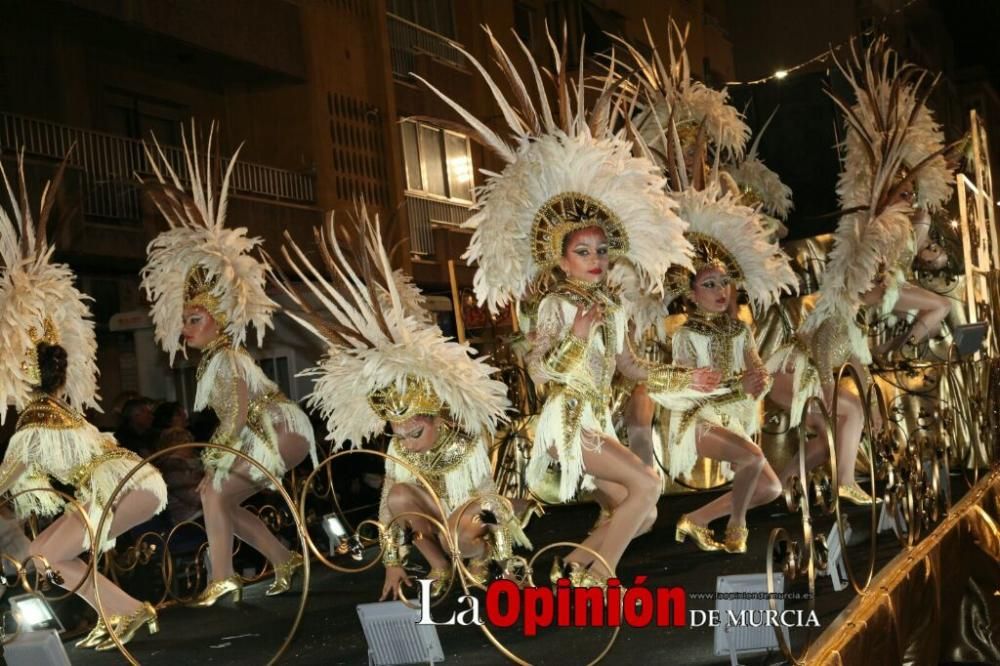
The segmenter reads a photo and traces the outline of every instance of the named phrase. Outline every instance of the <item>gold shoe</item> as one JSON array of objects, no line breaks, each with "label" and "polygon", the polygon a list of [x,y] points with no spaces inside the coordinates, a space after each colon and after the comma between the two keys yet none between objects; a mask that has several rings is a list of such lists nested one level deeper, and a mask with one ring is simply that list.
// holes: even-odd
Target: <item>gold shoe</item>
[{"label": "gold shoe", "polygon": [[485,557],[478,557],[470,560],[466,568],[471,579],[477,584],[481,586],[485,586],[489,579],[490,574],[489,565],[490,561]]},{"label": "gold shoe", "polygon": [[840,485],[838,489],[838,496],[854,505],[861,506],[870,506],[877,501],[869,495],[857,485],[847,485]]},{"label": "gold shoe", "polygon": [[691,521],[686,514],[682,515],[676,526],[675,535],[676,542],[683,543],[689,536],[702,551],[717,551],[722,549],[724,546],[714,539],[714,531],[705,526],[698,525]]},{"label": "gold shoe", "polygon": [[[145,602],[142,607],[130,615],[124,616],[114,629],[115,634],[122,645],[126,644],[132,640],[136,634],[143,626],[147,627],[150,635],[157,633],[159,630],[157,613],[151,604]],[[96,646],[96,651],[105,651],[118,648],[115,642],[110,636]]]},{"label": "gold shoe", "polygon": [[749,532],[748,528],[744,526],[727,526],[725,536],[723,547],[728,553],[737,554],[741,554],[747,552],[747,540]]},{"label": "gold shoe", "polygon": [[575,563],[571,563],[571,569],[570,576],[571,584],[575,587],[585,588],[598,587],[606,591],[607,589],[607,576],[600,575],[592,570],[592,566],[585,566]]},{"label": "gold shoe", "polygon": [[304,559],[300,553],[292,552],[287,560],[283,563],[274,566],[274,581],[264,593],[268,596],[273,596],[281,594],[289,590],[296,571],[303,566]]},{"label": "gold shoe", "polygon": [[[91,631],[82,639],[73,645],[78,648],[91,648],[95,647],[104,641],[110,635],[107,626],[99,616],[97,622]],[[120,615],[113,615],[108,617],[112,627],[116,626],[125,617]]]},{"label": "gold shoe", "polygon": [[241,578],[235,574],[227,578],[211,582],[203,592],[191,602],[185,605],[191,607],[202,608],[211,606],[228,594],[232,593],[234,601],[238,603],[242,600],[243,590],[243,584]]}]

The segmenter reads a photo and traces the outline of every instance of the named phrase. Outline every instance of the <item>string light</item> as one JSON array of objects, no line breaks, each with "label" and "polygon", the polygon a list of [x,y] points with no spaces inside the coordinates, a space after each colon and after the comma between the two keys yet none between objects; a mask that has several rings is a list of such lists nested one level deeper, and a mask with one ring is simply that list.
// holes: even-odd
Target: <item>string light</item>
[{"label": "string light", "polygon": [[776,70],[773,74],[759,79],[747,81],[726,81],[725,86],[744,86],[757,85],[775,80],[781,80],[798,71],[813,64],[827,61],[832,51],[838,51],[860,37],[870,35],[879,30],[888,19],[903,12],[919,0],[910,0],[906,4],[883,16],[878,23],[840,43],[795,66]]}]

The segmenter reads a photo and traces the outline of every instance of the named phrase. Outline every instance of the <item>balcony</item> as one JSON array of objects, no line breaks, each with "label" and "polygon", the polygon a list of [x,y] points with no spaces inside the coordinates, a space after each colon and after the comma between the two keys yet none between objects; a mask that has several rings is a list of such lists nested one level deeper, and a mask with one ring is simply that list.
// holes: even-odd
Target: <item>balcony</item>
[{"label": "balcony", "polygon": [[432,256],[436,253],[433,230],[436,225],[441,226],[458,227],[472,216],[474,211],[471,206],[458,204],[443,200],[420,196],[408,192],[405,197],[406,201],[407,217],[409,221],[411,252],[419,255]]},{"label": "balcony", "polygon": [[[141,210],[135,174],[152,175],[141,141],[122,136],[63,125],[35,118],[0,112],[0,150],[8,154],[24,149],[26,155],[60,161],[65,157],[71,146],[76,145],[68,164],[81,172],[83,198],[82,211],[88,222],[125,226],[137,225],[141,220]],[[311,174],[304,174],[239,160],[234,168],[230,183],[234,195],[273,203],[312,206],[315,202],[315,177]],[[164,146],[164,155],[178,174],[185,173],[183,152],[179,147]]]},{"label": "balcony", "polygon": [[391,13],[387,13],[388,34],[390,47],[392,69],[394,78],[403,82],[411,82],[410,72],[417,71],[416,62],[418,56],[423,54],[428,55],[453,67],[465,70],[466,59],[458,49],[461,45],[446,37]]}]

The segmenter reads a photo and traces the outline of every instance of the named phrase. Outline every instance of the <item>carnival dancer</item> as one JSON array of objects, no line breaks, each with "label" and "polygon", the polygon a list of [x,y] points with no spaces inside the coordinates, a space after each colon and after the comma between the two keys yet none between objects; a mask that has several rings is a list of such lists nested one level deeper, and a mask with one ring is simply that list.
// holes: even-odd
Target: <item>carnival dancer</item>
[{"label": "carnival dancer", "polygon": [[[671,411],[669,434],[669,472],[672,479],[689,474],[699,456],[723,461],[735,467],[731,491],[679,519],[675,535],[679,542],[690,536],[701,549],[745,553],[748,531],[745,518],[748,509],[773,501],[781,492],[780,482],[753,438],[759,428],[760,402],[770,386],[770,377],[758,355],[753,335],[747,325],[735,317],[737,289],[744,289],[756,309],[763,310],[796,287],[796,276],[757,213],[745,206],[736,203],[733,194],[721,194],[718,185],[712,184],[700,191],[690,189],[677,195],[680,206],[678,213],[690,225],[686,234],[695,249],[694,273],[675,272],[674,283],[688,297],[692,308],[685,323],[672,335],[673,362],[682,367],[711,368],[721,373],[722,384],[733,389],[728,394],[712,397],[685,410]],[[711,521],[729,515],[724,540],[719,543],[708,526]]]},{"label": "carnival dancer", "polygon": [[225,448],[203,450],[202,457],[206,473],[200,488],[213,580],[189,606],[208,607],[231,593],[238,602],[242,597],[243,580],[232,570],[233,535],[263,554],[274,565],[275,579],[265,594],[278,595],[289,589],[295,572],[303,565],[302,555],[288,550],[256,515],[239,505],[268,486],[267,476],[259,468],[225,449],[242,452],[278,479],[310,455],[316,465],[315,439],[308,416],[271,381],[243,347],[251,324],[261,345],[266,327],[270,326],[276,303],[265,293],[266,267],[250,254],[261,239],[248,237],[246,228],[229,229],[225,225],[231,176],[239,150],[229,161],[217,196],[213,191],[217,175],[212,163],[212,136],[210,132],[202,163],[193,126],[190,148],[185,137],[184,151],[189,193],[157,143],[155,156],[147,147],[147,157],[157,179],[146,183],[149,193],[171,228],[149,243],[147,264],[142,271],[142,284],[150,300],[156,338],[173,362],[176,353],[190,347],[200,350],[194,410],[211,408],[221,422],[209,442]]},{"label": "carnival dancer", "polygon": [[488,453],[490,438],[509,406],[505,384],[491,377],[497,370],[473,355],[474,349],[445,338],[420,310],[419,291],[398,272],[394,273],[384,249],[377,218],[372,222],[362,206],[354,217],[354,254],[348,254],[337,240],[333,215],[317,238],[329,280],[288,235],[282,256],[322,307],[315,311],[293,283],[283,275],[276,280],[301,309],[288,314],[327,343],[327,354],[319,366],[305,373],[317,378],[310,402],[326,420],[335,449],[346,445],[359,448],[391,427],[379,513],[385,571],[382,599],[400,594],[400,586],[408,583],[403,552],[406,527],[413,532],[413,544],[429,563],[434,597],[446,589],[458,563],[452,560],[448,542],[431,521],[448,526],[462,559],[470,558],[469,571],[480,584],[485,582],[493,562],[500,571],[506,568],[516,545],[531,548],[512,504],[497,494]]},{"label": "carnival dancer", "polygon": [[[152,633],[158,632],[158,618],[153,606],[133,598],[97,571],[91,579],[89,565],[77,557],[92,546],[92,531],[97,529],[102,513],[108,512],[101,535],[96,535],[95,557],[114,546],[115,537],[161,512],[166,505],[167,489],[157,469],[149,464],[134,474],[109,506],[118,483],[142,460],[133,453],[117,445],[112,435],[99,432],[79,410],[98,407],[96,353],[96,337],[86,296],[76,289],[70,267],[51,261],[54,248],[47,239],[46,227],[65,166],[63,162],[51,186],[43,191],[37,222],[29,208],[22,153],[19,159],[20,198],[16,197],[1,164],[0,169],[10,197],[13,221],[0,206],[0,254],[3,260],[3,274],[0,280],[0,405],[12,403],[19,413],[16,431],[11,438],[0,470],[0,492],[11,492],[17,517],[22,520],[31,515],[56,519],[31,542],[29,552],[40,559],[35,566],[48,568],[52,581],[68,590],[81,585],[76,593],[96,610],[99,603],[106,615],[77,646],[109,650],[117,647],[109,632],[113,630],[121,643],[127,643],[145,626]],[[82,513],[53,491],[52,479],[72,489]]]},{"label": "carnival dancer", "polygon": [[488,32],[495,53],[519,104],[515,110],[479,62],[465,54],[488,83],[516,141],[510,145],[467,110],[426,84],[456,111],[507,164],[501,173],[489,176],[478,210],[466,225],[475,229],[466,258],[479,266],[474,279],[475,295],[493,311],[525,295],[532,286],[541,294],[528,357],[529,372],[536,383],[549,383],[549,393],[538,419],[532,456],[526,473],[529,486],[540,486],[554,467],[559,480],[559,499],[567,502],[584,490],[598,489],[615,504],[611,516],[561,563],[557,557],[551,576],[553,582],[567,575],[576,586],[605,586],[631,539],[654,522],[660,485],[657,475],[618,442],[613,433],[610,409],[612,375],[617,370],[648,383],[650,391],[675,396],[697,396],[716,387],[718,376],[711,370],[692,371],[638,362],[626,344],[627,316],[606,284],[610,261],[629,260],[643,284],[652,292],[662,292],[664,275],[672,264],[690,265],[683,223],[674,212],[675,203],[663,192],[663,180],[653,162],[632,156],[632,144],[611,130],[618,112],[613,93],[614,76],[609,74],[589,113],[584,104],[583,72],[567,72],[565,58],[554,51],[558,106],[554,110],[547,101],[538,65],[522,44],[538,94],[532,96],[506,53]]},{"label": "carnival dancer", "polygon": [[[896,271],[912,231],[908,216],[912,213],[913,182],[924,182],[925,203],[937,205],[946,200],[949,180],[940,133],[923,104],[931,88],[926,83],[926,72],[899,62],[881,37],[870,46],[862,60],[852,48],[852,62],[845,65],[833,58],[856,94],[856,104],[829,93],[845,116],[847,127],[844,167],[837,184],[843,213],[837,227],[815,309],[806,318],[794,339],[775,352],[767,361],[768,368],[777,374],[770,398],[790,412],[790,425],[798,426],[808,396],[820,396],[830,408],[836,392],[838,408],[835,449],[838,463],[838,495],[853,504],[870,505],[874,500],[855,482],[855,464],[864,429],[864,409],[855,393],[837,386],[834,375],[842,365],[849,363],[859,372],[866,392],[872,381],[868,368],[872,359],[863,322],[858,321],[862,307],[886,302],[887,283],[895,279],[885,273]],[[809,414],[819,435],[805,444],[805,469],[810,470],[828,458],[828,445],[818,415]],[[799,472],[798,454],[780,474],[784,483]],[[907,160],[913,160],[911,169],[906,169]]]}]

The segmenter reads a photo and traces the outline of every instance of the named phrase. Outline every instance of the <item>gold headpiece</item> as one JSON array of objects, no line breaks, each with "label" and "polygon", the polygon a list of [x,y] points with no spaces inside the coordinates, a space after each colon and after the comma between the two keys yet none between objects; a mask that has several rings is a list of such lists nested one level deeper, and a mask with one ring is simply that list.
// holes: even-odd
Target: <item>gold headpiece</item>
[{"label": "gold headpiece", "polygon": [[764,202],[758,191],[752,187],[748,186],[743,186],[741,189],[742,194],[739,200],[739,204],[752,208]]},{"label": "gold headpiece", "polygon": [[26,357],[21,366],[25,371],[30,384],[38,385],[41,380],[38,359],[37,348],[40,343],[51,345],[59,344],[59,337],[57,329],[51,319],[47,315],[43,320],[41,332],[34,326],[29,327],[28,334],[31,343],[26,352]]},{"label": "gold headpiece", "polygon": [[438,415],[442,410],[443,402],[426,381],[412,376],[406,376],[406,385],[403,391],[399,391],[394,384],[372,391],[368,396],[368,403],[378,417],[391,423],[401,423],[420,415],[433,416]]},{"label": "gold headpiece", "polygon": [[550,269],[556,266],[563,255],[563,244],[566,237],[573,232],[590,227],[599,227],[604,231],[608,244],[608,254],[611,259],[623,256],[629,251],[629,240],[626,230],[616,215],[598,200],[577,192],[565,192],[552,197],[543,204],[535,215],[532,225],[532,256],[541,269]]},{"label": "gold headpiece", "polygon": [[710,236],[696,232],[686,232],[685,236],[691,244],[694,250],[692,257],[693,273],[679,269],[672,269],[668,274],[668,282],[672,292],[688,296],[692,291],[692,280],[697,273],[709,268],[716,268],[729,275],[734,282],[741,282],[744,277],[739,264],[730,252],[720,243]]},{"label": "gold headpiece", "polygon": [[210,313],[220,328],[224,328],[229,321],[221,310],[219,299],[212,293],[218,282],[218,277],[210,278],[207,270],[199,264],[195,264],[188,272],[185,278],[184,289],[184,307],[202,307]]}]

